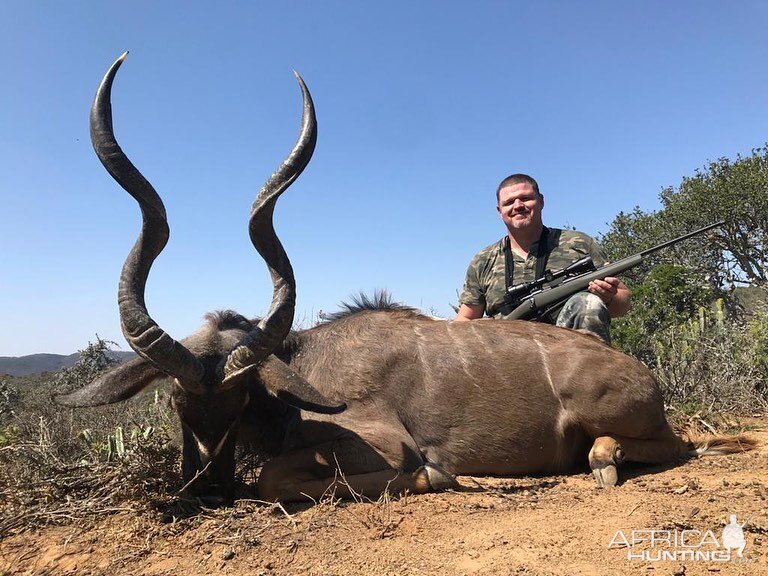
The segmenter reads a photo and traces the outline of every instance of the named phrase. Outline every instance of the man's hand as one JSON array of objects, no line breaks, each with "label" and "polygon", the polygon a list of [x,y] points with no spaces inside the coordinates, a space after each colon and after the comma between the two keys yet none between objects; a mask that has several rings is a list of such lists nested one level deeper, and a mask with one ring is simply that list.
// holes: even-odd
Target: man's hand
[{"label": "man's hand", "polygon": [[628,312],[631,305],[631,298],[629,290],[617,277],[607,277],[602,280],[595,280],[589,283],[588,290],[602,299],[606,305],[612,318],[623,316]]},{"label": "man's hand", "polygon": [[595,280],[589,283],[588,287],[588,291],[600,297],[607,306],[611,304],[618,291],[619,286],[621,282],[617,277],[607,277],[603,280]]}]

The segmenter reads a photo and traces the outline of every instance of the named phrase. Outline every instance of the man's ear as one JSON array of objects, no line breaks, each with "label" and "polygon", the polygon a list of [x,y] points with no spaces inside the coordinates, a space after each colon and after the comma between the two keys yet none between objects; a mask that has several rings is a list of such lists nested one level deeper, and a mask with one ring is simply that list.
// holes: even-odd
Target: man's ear
[{"label": "man's ear", "polygon": [[541,205],[541,206],[543,210],[544,204],[544,195],[540,193],[539,193]]},{"label": "man's ear", "polygon": [[137,394],[153,381],[167,375],[145,358],[138,357],[122,364],[99,376],[93,381],[85,386],[68,394],[54,396],[55,403],[65,406],[74,407],[97,406],[114,403],[125,400]]}]

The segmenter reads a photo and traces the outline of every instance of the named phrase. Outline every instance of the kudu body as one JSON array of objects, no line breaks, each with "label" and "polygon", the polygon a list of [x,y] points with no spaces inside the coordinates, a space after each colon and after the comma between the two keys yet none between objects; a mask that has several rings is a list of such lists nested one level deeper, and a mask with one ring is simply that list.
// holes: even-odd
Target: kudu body
[{"label": "kudu body", "polygon": [[111,175],[140,203],[144,220],[142,232],[124,266],[119,286],[119,305],[124,335],[140,357],[116,368],[80,390],[57,399],[67,406],[90,406],[125,400],[167,373],[175,378],[171,399],[183,425],[183,474],[191,492],[214,506],[232,497],[235,446],[238,439],[260,453],[271,455],[258,478],[261,498],[272,500],[317,499],[333,485],[338,496],[349,496],[352,491],[374,497],[387,490],[423,492],[455,486],[454,474],[507,475],[566,471],[586,457],[600,486],[617,484],[616,465],[624,459],[650,463],[670,462],[690,452],[727,452],[750,446],[748,439],[720,439],[707,447],[678,438],[667,424],[658,385],[647,367],[590,336],[544,324],[488,320],[460,323],[433,320],[407,307],[367,302],[311,329],[289,334],[296,291],[290,263],[271,226],[275,199],[296,179],[310,159],[317,136],[312,98],[299,77],[304,100],[303,126],[294,150],[264,186],[251,210],[250,237],[269,267],[275,290],[269,313],[257,323],[229,311],[210,314],[200,330],[180,343],[173,340],[148,316],[143,294],[151,263],[167,242],[168,228],[161,199],[120,150],[112,131],[110,96],[112,82],[124,56],[108,71],[97,93],[90,118],[93,147]]}]

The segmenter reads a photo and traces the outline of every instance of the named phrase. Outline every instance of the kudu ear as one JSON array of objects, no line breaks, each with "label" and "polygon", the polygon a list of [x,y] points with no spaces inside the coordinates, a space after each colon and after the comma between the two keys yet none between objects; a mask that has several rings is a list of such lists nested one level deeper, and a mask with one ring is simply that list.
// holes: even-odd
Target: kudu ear
[{"label": "kudu ear", "polygon": [[71,407],[80,407],[97,406],[119,402],[134,396],[153,381],[167,375],[145,358],[138,357],[122,364],[98,377],[87,385],[68,394],[54,396],[55,402],[61,405]]},{"label": "kudu ear", "polygon": [[326,398],[306,380],[274,355],[270,355],[261,363],[253,367],[259,379],[271,393],[288,404],[302,410],[325,414],[338,414],[346,409],[346,403],[337,404]]}]

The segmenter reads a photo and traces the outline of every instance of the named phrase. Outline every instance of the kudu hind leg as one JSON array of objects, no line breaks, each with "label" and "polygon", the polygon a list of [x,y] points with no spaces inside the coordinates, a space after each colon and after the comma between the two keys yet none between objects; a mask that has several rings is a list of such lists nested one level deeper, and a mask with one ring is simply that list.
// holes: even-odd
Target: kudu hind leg
[{"label": "kudu hind leg", "polygon": [[615,486],[618,481],[617,466],[624,461],[630,461],[651,464],[661,464],[675,461],[686,453],[687,447],[686,443],[676,435],[670,428],[666,428],[657,438],[643,439],[631,438],[618,435],[607,435],[596,438],[589,454],[589,463],[598,486],[603,487]]},{"label": "kudu hind leg", "polygon": [[610,436],[601,436],[596,439],[589,453],[589,464],[598,486],[602,488],[615,486],[618,481],[617,465],[623,460],[623,453],[621,447],[616,439]]}]

